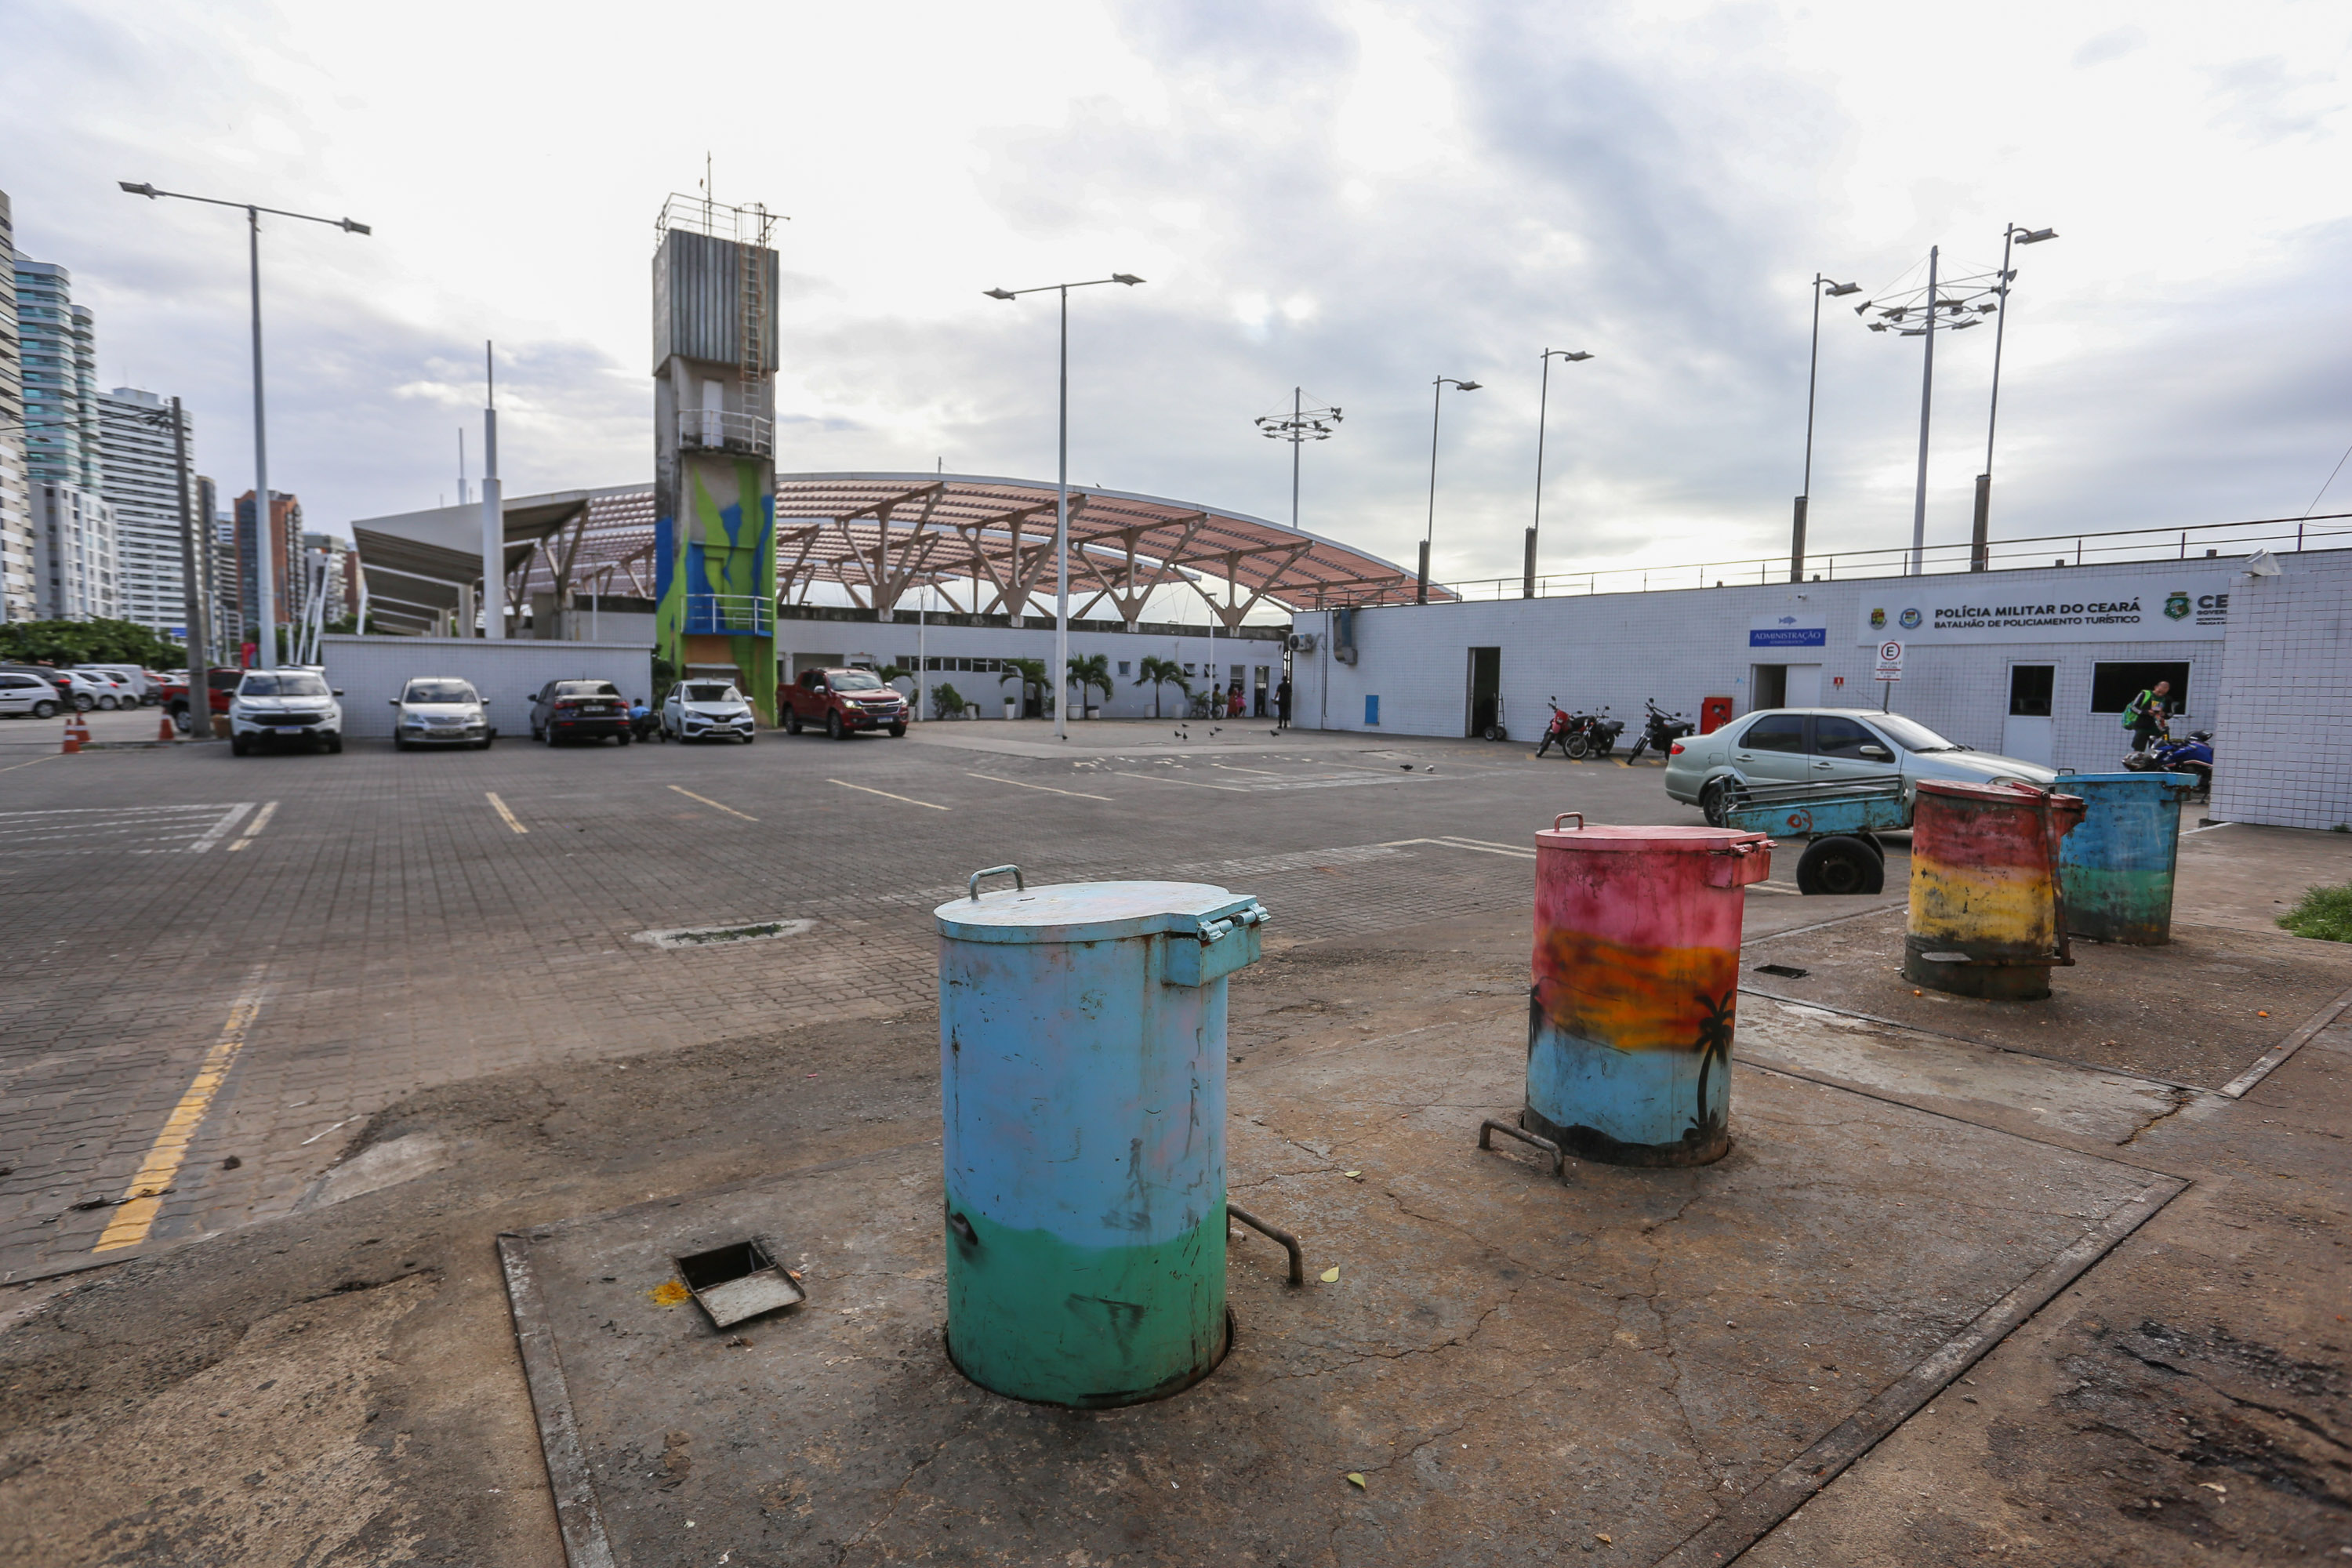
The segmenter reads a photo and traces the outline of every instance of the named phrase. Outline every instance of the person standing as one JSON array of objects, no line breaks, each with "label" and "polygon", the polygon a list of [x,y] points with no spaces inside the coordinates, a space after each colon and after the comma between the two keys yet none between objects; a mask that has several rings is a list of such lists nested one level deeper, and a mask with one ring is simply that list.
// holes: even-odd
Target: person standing
[{"label": "person standing", "polygon": [[1291,721],[1293,689],[1290,679],[1286,675],[1276,686],[1277,730],[1287,730]]},{"label": "person standing", "polygon": [[2124,712],[2123,721],[2131,731],[2133,751],[2147,751],[2154,739],[2166,734],[2170,689],[2169,681],[2161,679],[2134,698]]}]

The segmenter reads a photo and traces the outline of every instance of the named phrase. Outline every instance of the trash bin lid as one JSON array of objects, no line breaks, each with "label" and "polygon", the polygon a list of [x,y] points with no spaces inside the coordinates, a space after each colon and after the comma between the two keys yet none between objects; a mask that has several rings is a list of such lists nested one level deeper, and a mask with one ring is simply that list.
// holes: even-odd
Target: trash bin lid
[{"label": "trash bin lid", "polygon": [[2068,791],[2080,784],[2107,785],[2143,783],[2152,787],[2159,785],[2174,787],[2184,785],[2193,786],[2199,782],[2194,775],[2158,770],[2091,773],[2067,773],[2061,776],[2053,787]]},{"label": "trash bin lid", "polygon": [[1653,826],[1594,824],[1584,827],[1546,829],[1536,833],[1538,848],[1564,848],[1592,852],[1646,853],[1706,853],[1721,851],[1738,844],[1764,841],[1768,835],[1755,831],[1697,826],[1656,825]]},{"label": "trash bin lid", "polygon": [[1105,941],[1166,933],[1197,934],[1205,923],[1255,909],[1256,898],[1209,884],[1135,880],[1042,885],[1034,889],[992,890],[944,902],[933,910],[940,933],[953,940],[1004,943],[1050,943]]},{"label": "trash bin lid", "polygon": [[1917,784],[1916,792],[1987,804],[2031,804],[2047,795],[2054,803],[2069,799],[2063,785],[2076,775],[2066,775],[2050,786],[2038,786],[2013,780],[1978,783],[1951,780],[1922,779]]}]

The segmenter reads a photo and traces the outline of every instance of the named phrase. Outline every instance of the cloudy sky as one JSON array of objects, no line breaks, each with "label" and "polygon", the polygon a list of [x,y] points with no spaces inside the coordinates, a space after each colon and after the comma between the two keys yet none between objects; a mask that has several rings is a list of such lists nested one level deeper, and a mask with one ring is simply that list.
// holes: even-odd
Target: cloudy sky
[{"label": "cloudy sky", "polygon": [[[1050,298],[1003,305],[981,291],[1133,270],[1148,284],[1073,296],[1073,479],[1287,518],[1289,453],[1251,427],[1300,385],[1347,413],[1338,437],[1306,451],[1305,526],[1409,563],[1427,517],[1432,377],[1476,378],[1483,390],[1446,396],[1436,500],[1436,571],[1454,581],[1515,575],[1534,497],[1539,351],[1591,351],[1552,374],[1543,562],[1547,572],[1736,559],[1783,552],[1802,458],[1811,279],[1818,270],[1883,297],[1942,246],[1948,274],[1997,267],[2004,223],[2056,226],[2060,240],[2022,252],[2005,358],[1994,532],[2006,538],[2299,514],[2352,439],[2352,186],[2346,73],[2352,10],[2331,5],[1992,4],[1963,9],[1857,4],[1384,4],[610,5],[17,4],[0,6],[0,174],[26,253],[66,265],[98,319],[102,381],[183,395],[198,419],[200,466],[236,491],[251,485],[243,232],[236,213],[121,195],[119,178],[365,220],[373,237],[280,221],[264,233],[274,478],[320,527],[454,499],[457,428],[479,408],[481,342],[498,340],[508,493],[650,479],[649,261],[656,210],[713,166],[717,196],[784,212],[781,467],[1052,476],[1054,325]],[[1875,334],[1836,302],[1823,312],[1811,542],[1818,554],[1907,542],[1918,416],[1919,340]],[[1939,338],[1928,539],[1963,541],[1982,454],[1993,331]],[[2352,509],[2352,468],[2318,510]]]}]

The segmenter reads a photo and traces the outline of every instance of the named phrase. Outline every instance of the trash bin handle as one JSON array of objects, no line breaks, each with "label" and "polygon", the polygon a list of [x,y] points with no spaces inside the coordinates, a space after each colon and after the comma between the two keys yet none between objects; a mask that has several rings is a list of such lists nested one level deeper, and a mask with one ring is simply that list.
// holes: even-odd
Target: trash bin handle
[{"label": "trash bin handle", "polygon": [[1560,824],[1571,816],[1575,817],[1578,823],[1578,830],[1581,831],[1585,825],[1584,814],[1578,812],[1564,812],[1556,816],[1552,831],[1560,831]]},{"label": "trash bin handle", "polygon": [[1025,882],[1018,866],[1007,864],[973,872],[968,880],[968,893],[971,901],[978,901],[980,897],[978,884],[984,878],[1009,872],[1014,877],[1017,890],[1025,890]]}]

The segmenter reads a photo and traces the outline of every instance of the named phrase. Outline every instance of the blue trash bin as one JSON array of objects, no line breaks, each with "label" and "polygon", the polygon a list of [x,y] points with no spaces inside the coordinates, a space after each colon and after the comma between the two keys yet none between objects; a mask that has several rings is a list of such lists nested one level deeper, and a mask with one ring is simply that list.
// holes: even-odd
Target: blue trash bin
[{"label": "blue trash bin", "polygon": [[2061,842],[2060,876],[2068,932],[2097,941],[2135,946],[2168,943],[2181,805],[2197,785],[2193,775],[2163,772],[2123,772],[2108,773],[2063,775],[2057,786],[2086,802],[2084,819]]},{"label": "blue trash bin", "polygon": [[955,1365],[977,1384],[1018,1398],[1077,1407],[1116,1406],[1173,1394],[1213,1371],[1226,1351],[1225,1258],[1226,976],[1259,958],[1265,910],[1254,898],[1203,884],[1139,881],[1067,884],[978,893],[976,873],[970,896],[938,907],[949,1350]]}]

